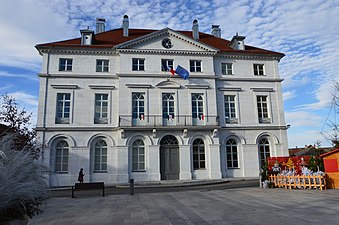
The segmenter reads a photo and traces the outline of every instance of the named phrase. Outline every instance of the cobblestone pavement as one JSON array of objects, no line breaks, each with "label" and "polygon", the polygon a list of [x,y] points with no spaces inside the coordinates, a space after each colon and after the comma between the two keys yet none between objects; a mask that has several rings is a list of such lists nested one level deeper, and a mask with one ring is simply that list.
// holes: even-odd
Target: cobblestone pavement
[{"label": "cobblestone pavement", "polygon": [[139,193],[131,196],[126,194],[109,195],[105,197],[101,197],[94,195],[87,196],[83,193],[76,198],[64,197],[49,198],[43,206],[44,212],[29,221],[29,225],[80,225],[147,224],[171,224],[175,225],[188,224],[210,224],[215,225],[222,224],[247,225],[254,224],[263,225],[296,224],[300,225],[307,224],[339,224],[339,189],[323,190],[297,190],[275,189],[261,189],[257,187],[249,187],[219,190],[210,190],[206,189],[175,192]]}]

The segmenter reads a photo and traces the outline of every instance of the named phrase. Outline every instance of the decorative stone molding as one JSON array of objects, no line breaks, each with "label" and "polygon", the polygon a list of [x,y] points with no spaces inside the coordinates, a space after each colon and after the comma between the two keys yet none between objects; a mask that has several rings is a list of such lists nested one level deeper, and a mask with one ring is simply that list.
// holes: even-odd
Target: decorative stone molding
[{"label": "decorative stone molding", "polygon": [[52,88],[57,89],[77,89],[78,87],[78,85],[51,85]]},{"label": "decorative stone molding", "polygon": [[272,92],[275,90],[272,88],[249,88],[254,92]]},{"label": "decorative stone molding", "polygon": [[180,89],[181,87],[181,85],[175,82],[168,80],[166,81],[164,81],[157,84],[156,87],[162,89]]},{"label": "decorative stone molding", "polygon": [[208,85],[185,85],[185,88],[190,89],[208,89],[211,87]]},{"label": "decorative stone molding", "polygon": [[150,88],[153,86],[150,84],[126,84],[126,87],[131,88]]},{"label": "decorative stone molding", "polygon": [[218,90],[223,91],[242,91],[242,89],[237,87],[218,87]]},{"label": "decorative stone molding", "polygon": [[92,89],[101,89],[105,90],[110,89],[115,89],[115,86],[111,86],[99,85],[90,85],[88,86]]}]

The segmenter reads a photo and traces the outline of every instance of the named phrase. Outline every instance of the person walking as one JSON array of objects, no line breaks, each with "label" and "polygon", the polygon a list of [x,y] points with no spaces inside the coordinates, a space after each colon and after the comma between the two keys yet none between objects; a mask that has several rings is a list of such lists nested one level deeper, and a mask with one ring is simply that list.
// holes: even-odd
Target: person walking
[{"label": "person walking", "polygon": [[79,172],[79,174],[78,179],[79,183],[83,183],[83,179],[85,175],[83,172],[83,168],[81,168]]}]

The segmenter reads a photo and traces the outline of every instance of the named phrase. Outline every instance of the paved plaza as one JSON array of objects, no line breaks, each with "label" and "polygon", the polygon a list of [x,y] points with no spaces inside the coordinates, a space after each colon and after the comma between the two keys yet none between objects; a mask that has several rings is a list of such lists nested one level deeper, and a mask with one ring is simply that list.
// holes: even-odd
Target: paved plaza
[{"label": "paved plaza", "polygon": [[257,187],[247,187],[218,190],[212,190],[206,189],[175,192],[138,193],[134,195],[122,194],[108,195],[104,198],[94,194],[88,195],[82,193],[77,198],[63,197],[56,197],[48,199],[43,207],[44,213],[29,220],[29,225],[78,225],[149,224],[171,224],[175,225],[188,224],[210,224],[214,225],[223,224],[245,225],[254,224],[262,225],[313,224],[339,224],[339,189],[334,189],[322,191],[316,190],[261,189]]}]

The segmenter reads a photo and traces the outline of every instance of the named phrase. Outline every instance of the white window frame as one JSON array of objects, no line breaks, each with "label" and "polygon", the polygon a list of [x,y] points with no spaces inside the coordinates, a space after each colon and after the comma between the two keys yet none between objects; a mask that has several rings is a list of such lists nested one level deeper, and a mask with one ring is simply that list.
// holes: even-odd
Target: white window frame
[{"label": "white window frame", "polygon": [[59,71],[72,71],[73,65],[73,59],[71,58],[59,58]]},{"label": "white window frame", "polygon": [[169,119],[167,120],[174,119],[175,115],[175,94],[173,93],[162,93],[162,109],[163,119]]},{"label": "white window frame", "polygon": [[141,58],[132,58],[132,71],[145,71],[145,59]]},{"label": "white window frame", "polygon": [[271,121],[269,109],[269,96],[267,95],[257,95],[256,98],[257,107],[258,117],[259,123],[271,123]]},{"label": "white window frame", "polygon": [[132,145],[132,172],[144,172],[146,171],[145,158],[145,145],[143,140],[142,139],[138,139],[134,141]]},{"label": "white window frame", "polygon": [[[139,92],[133,92],[132,95],[132,118],[135,119],[144,120],[145,112],[145,93]],[[140,103],[142,102],[143,104]]]},{"label": "white window frame", "polygon": [[[238,96],[234,95],[225,94],[224,97],[224,109],[225,123],[238,123],[237,110],[237,97]],[[233,97],[233,100],[229,99],[232,97]],[[234,109],[234,112],[231,110]],[[232,105],[233,103],[233,107]]]},{"label": "white window frame", "polygon": [[228,63],[224,62],[226,63],[221,63],[222,76],[223,75],[232,75],[234,74],[233,69],[233,63]]},{"label": "white window frame", "polygon": [[[54,167],[54,171],[58,173],[64,173],[68,172],[69,160],[69,151],[70,149],[68,144],[67,141],[63,140],[60,140],[56,143],[55,148],[55,156]],[[59,151],[60,153],[60,157],[57,157],[58,153]]]},{"label": "white window frame", "polygon": [[[225,144],[226,148],[226,164],[227,168],[239,168],[239,162],[238,158],[239,158],[238,148],[238,144],[237,140],[233,138],[229,138],[226,142]],[[233,141],[232,143],[230,142]]]},{"label": "white window frame", "polygon": [[[200,139],[202,138],[198,138],[194,140],[192,146],[192,155],[193,169],[195,170],[206,169],[206,156],[205,145],[204,140]],[[202,159],[202,155],[204,156]],[[196,160],[195,158],[196,155]]]},{"label": "white window frame", "polygon": [[270,151],[271,147],[270,146],[270,142],[267,137],[262,137],[259,141],[258,147],[259,155],[259,159],[260,167],[264,165],[264,164],[267,160],[268,157],[270,157]]},{"label": "white window frame", "polygon": [[[172,59],[161,59],[161,71],[165,71],[169,70],[166,68],[169,67],[173,69],[174,69],[174,60]],[[167,67],[164,67],[165,66]]]},{"label": "white window frame", "polygon": [[190,72],[202,72],[202,60],[190,60]]},{"label": "white window frame", "polygon": [[192,107],[192,117],[193,119],[196,118],[200,120],[203,120],[204,118],[204,94],[200,93],[192,93],[191,101]]},{"label": "white window frame", "polygon": [[[108,123],[109,109],[109,94],[105,93],[95,93],[94,118],[94,123],[97,124],[106,124]],[[108,97],[106,98],[108,99],[104,99],[104,96]],[[99,99],[96,98],[99,97]]]},{"label": "white window frame", "polygon": [[109,60],[105,59],[97,59],[96,62],[96,72],[109,72]]},{"label": "white window frame", "polygon": [[[72,99],[71,93],[57,93],[56,100],[56,118],[55,122],[58,124],[63,124],[70,123],[71,111],[71,97]],[[67,113],[66,108],[69,108],[69,110]],[[59,99],[59,96],[62,96],[62,99]],[[69,96],[69,99],[66,99],[66,96]]]},{"label": "white window frame", "polygon": [[265,69],[264,64],[263,64],[255,63],[257,64],[253,64],[253,74],[256,76],[265,76]]},{"label": "white window frame", "polygon": [[97,173],[98,172],[107,172],[107,166],[108,150],[108,146],[106,141],[102,139],[100,139],[96,141],[93,147],[94,148],[93,157],[93,163],[94,169],[93,167],[93,172]]}]

